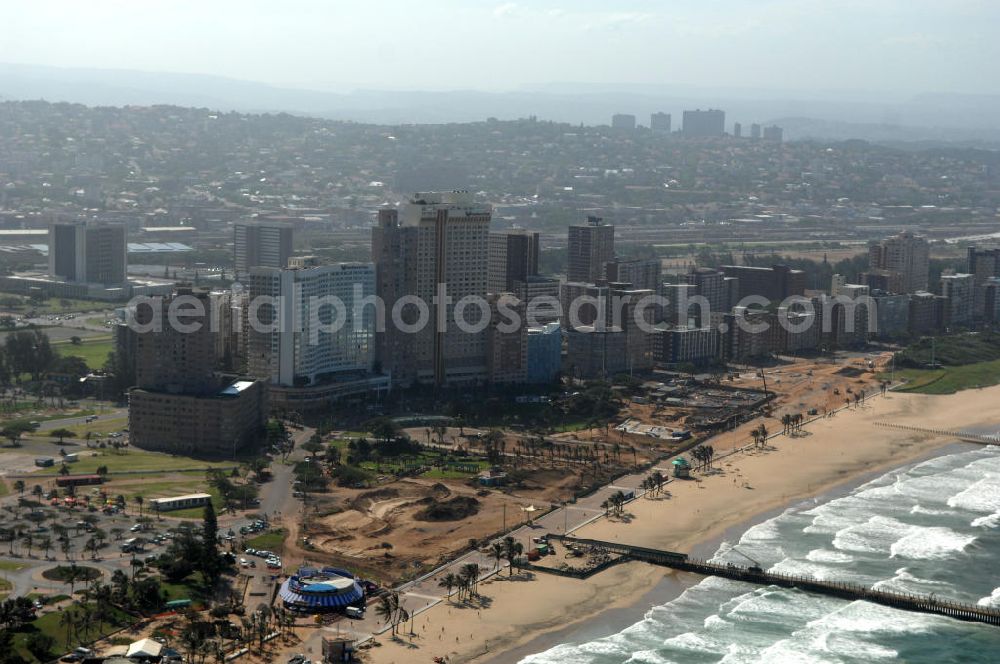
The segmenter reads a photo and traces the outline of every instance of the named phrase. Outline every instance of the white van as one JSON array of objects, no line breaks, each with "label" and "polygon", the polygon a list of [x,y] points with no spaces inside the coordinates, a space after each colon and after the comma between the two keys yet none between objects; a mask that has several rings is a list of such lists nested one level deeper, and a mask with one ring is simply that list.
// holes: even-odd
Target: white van
[{"label": "white van", "polygon": [[362,619],[364,616],[364,610],[358,607],[352,606],[348,606],[345,610],[345,615],[350,618],[355,619]]}]

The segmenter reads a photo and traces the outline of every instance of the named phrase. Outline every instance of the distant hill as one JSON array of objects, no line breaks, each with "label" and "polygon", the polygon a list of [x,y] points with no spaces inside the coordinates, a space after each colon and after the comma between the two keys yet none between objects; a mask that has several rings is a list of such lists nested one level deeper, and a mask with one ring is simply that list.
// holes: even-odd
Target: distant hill
[{"label": "distant hill", "polygon": [[886,96],[880,100],[868,94],[831,91],[823,94],[786,91],[724,90],[686,86],[615,86],[562,83],[503,93],[461,90],[443,92],[414,90],[399,91],[361,90],[338,92],[284,88],[261,83],[207,75],[0,64],[0,99],[40,99],[106,106],[169,104],[246,112],[285,112],[333,119],[386,124],[482,121],[490,116],[507,120],[537,115],[538,119],[587,124],[608,124],[613,113],[634,113],[641,124],[647,124],[650,112],[672,112],[674,129],[679,128],[683,109],[719,107],[727,111],[727,130],[735,122],[769,124],[783,125],[786,139],[816,138],[835,139],[855,138],[877,141],[955,141],[1000,140],[996,119],[1000,114],[1000,96],[925,94],[912,97]]}]

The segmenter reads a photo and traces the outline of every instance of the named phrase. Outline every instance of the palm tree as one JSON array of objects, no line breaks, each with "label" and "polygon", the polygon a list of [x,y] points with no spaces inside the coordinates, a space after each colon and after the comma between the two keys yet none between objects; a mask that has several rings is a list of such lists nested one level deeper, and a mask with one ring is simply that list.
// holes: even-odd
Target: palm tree
[{"label": "palm tree", "polygon": [[14,486],[15,490],[17,490],[20,495],[23,495],[24,491],[25,491],[26,485],[24,481],[19,479],[14,482]]},{"label": "palm tree", "polygon": [[479,577],[480,569],[479,565],[475,563],[464,564],[461,570],[461,575],[466,581],[470,596],[476,594]]},{"label": "palm tree", "polygon": [[452,590],[457,584],[458,580],[455,574],[451,573],[448,573],[439,581],[438,586],[446,589],[446,597],[451,598]]},{"label": "palm tree", "polygon": [[503,546],[499,541],[494,541],[491,545],[490,550],[492,555],[495,559],[496,563],[495,566],[495,570],[499,570],[501,560],[502,560],[504,551]]},{"label": "palm tree", "polygon": [[139,511],[139,518],[142,519],[142,513],[144,500],[142,495],[136,495],[133,500],[138,505]]},{"label": "palm tree", "polygon": [[505,537],[503,542],[504,546],[504,554],[507,559],[510,566],[510,576],[512,576],[515,565],[515,562],[523,552],[523,545],[510,536]]}]

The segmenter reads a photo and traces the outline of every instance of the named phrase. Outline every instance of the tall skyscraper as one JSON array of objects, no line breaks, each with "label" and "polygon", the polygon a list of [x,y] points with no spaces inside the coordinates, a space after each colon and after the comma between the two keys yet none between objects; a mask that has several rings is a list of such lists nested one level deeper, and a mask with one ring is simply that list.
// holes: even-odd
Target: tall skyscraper
[{"label": "tall skyscraper", "polygon": [[612,123],[611,125],[613,129],[626,130],[634,130],[636,127],[636,119],[635,115],[627,114],[616,114],[612,116]]},{"label": "tall skyscraper", "polygon": [[760,140],[762,132],[761,129],[761,125],[754,122],[751,126],[751,131],[750,136],[752,140]]},{"label": "tall skyscraper", "polygon": [[724,135],[725,117],[725,111],[715,109],[703,110],[698,109],[693,111],[683,111],[682,133],[689,137],[718,137]]},{"label": "tall skyscraper", "polygon": [[656,292],[660,289],[661,283],[662,266],[660,259],[638,259],[624,260],[618,259],[605,264],[606,279],[609,283],[613,282],[630,284],[632,289],[644,289]]},{"label": "tall skyscraper", "polygon": [[126,283],[127,261],[126,227],[119,222],[83,221],[53,222],[49,227],[49,273],[51,277],[73,282],[99,284],[107,286],[117,286]]},{"label": "tall skyscraper", "polygon": [[975,247],[968,247],[968,272],[974,276],[976,285],[981,285],[987,282],[991,277],[1000,277],[1000,249],[996,248],[988,249],[979,249]]},{"label": "tall skyscraper", "polygon": [[573,282],[596,283],[605,279],[605,264],[614,259],[614,226],[605,224],[601,218],[591,216],[586,225],[571,225],[568,230],[568,261],[567,280]]},{"label": "tall skyscraper", "polygon": [[650,128],[653,133],[669,134],[671,131],[671,114],[660,112],[651,113],[650,122]]},{"label": "tall skyscraper", "polygon": [[524,231],[511,231],[499,233],[489,233],[489,275],[488,288],[490,293],[514,292],[515,282],[525,282],[529,276],[536,276],[538,272],[539,244],[539,233]]},{"label": "tall skyscraper", "polygon": [[[377,273],[377,293],[385,303],[387,323],[378,343],[379,359],[383,369],[391,373],[393,382],[405,385],[428,383],[439,385],[487,381],[486,350],[486,333],[461,331],[455,321],[455,305],[468,295],[486,301],[488,283],[490,207],[476,202],[469,192],[417,193],[399,210],[380,210],[377,226],[373,230],[372,251]],[[481,312],[475,305],[464,308],[462,318],[472,324],[478,323]],[[407,325],[418,329],[403,330],[392,323],[394,308]],[[417,325],[423,316],[414,298],[426,306],[424,325]],[[450,302],[436,297],[444,288]]]},{"label": "tall skyscraper", "polygon": [[736,138],[742,138],[742,127],[741,123],[736,122],[738,123],[734,123],[733,132],[733,136]]},{"label": "tall skyscraper", "polygon": [[763,129],[763,140],[781,143],[783,139],[783,129],[776,125],[772,125]]},{"label": "tall skyscraper", "polygon": [[244,278],[253,267],[285,268],[292,253],[293,233],[292,226],[278,222],[250,221],[239,221],[234,224],[234,265],[236,279]]},{"label": "tall skyscraper", "polygon": [[[369,263],[347,263],[321,266],[313,257],[294,258],[288,268],[251,267],[248,283],[250,303],[264,297],[278,303],[281,309],[260,307],[258,316],[264,328],[255,330],[249,325],[247,347],[249,374],[271,384],[289,387],[305,387],[332,381],[347,376],[357,377],[369,374],[373,369],[376,311],[372,305],[360,309],[360,302],[375,294],[375,267]],[[343,307],[336,307],[333,302],[340,302]]]},{"label": "tall skyscraper", "polygon": [[725,281],[726,274],[719,270],[711,268],[694,268],[688,273],[684,275],[685,283],[696,287],[695,295],[705,298],[708,302],[710,313],[716,313],[721,314],[729,312],[731,305]]},{"label": "tall skyscraper", "polygon": [[912,293],[927,289],[929,274],[929,246],[926,238],[907,231],[884,240],[869,248],[869,262],[871,270],[885,273],[889,287],[882,289],[900,293]]}]

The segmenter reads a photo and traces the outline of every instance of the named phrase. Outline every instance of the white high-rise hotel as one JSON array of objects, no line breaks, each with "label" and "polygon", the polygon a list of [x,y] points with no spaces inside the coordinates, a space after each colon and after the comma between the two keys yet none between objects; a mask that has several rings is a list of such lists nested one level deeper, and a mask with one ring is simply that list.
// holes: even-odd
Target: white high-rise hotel
[{"label": "white high-rise hotel", "polygon": [[[375,293],[375,269],[371,263],[349,263],[333,265],[317,265],[313,257],[291,258],[289,268],[254,267],[249,272],[249,301],[266,330],[254,330],[250,318],[255,312],[247,310],[248,368],[250,373],[275,385],[294,387],[306,387],[353,375],[369,374],[373,367],[376,308],[371,304],[356,309],[355,303]],[[341,302],[343,306],[331,304],[333,300]]]}]

